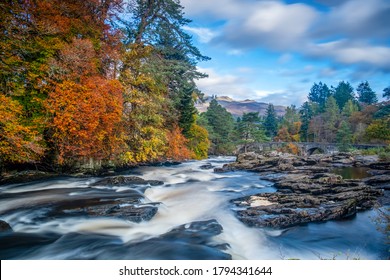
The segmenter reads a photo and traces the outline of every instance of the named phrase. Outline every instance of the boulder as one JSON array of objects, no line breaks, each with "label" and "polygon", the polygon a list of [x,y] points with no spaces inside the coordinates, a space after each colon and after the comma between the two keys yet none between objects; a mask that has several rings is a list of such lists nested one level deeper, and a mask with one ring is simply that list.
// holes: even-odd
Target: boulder
[{"label": "boulder", "polygon": [[206,163],[208,164],[201,165],[199,168],[203,170],[213,169],[211,168],[215,167],[210,163]]},{"label": "boulder", "polygon": [[0,232],[8,232],[13,231],[10,225],[6,222],[2,220],[0,220]]},{"label": "boulder", "polygon": [[117,186],[138,185],[148,185],[153,186],[162,185],[165,183],[164,182],[156,180],[146,180],[142,178],[135,176],[115,176],[113,177],[108,177],[91,184],[91,186]]}]

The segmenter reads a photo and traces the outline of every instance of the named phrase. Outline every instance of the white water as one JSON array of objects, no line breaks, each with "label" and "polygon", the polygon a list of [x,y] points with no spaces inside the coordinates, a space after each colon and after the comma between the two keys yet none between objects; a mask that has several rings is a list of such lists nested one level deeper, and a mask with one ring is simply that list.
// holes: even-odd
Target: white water
[{"label": "white water", "polygon": [[[356,250],[360,244],[343,244],[339,227],[329,227],[336,232],[329,239],[335,238],[334,242],[318,242],[308,246],[311,237],[303,236],[295,244],[293,240],[296,236],[288,237],[291,231],[257,229],[248,227],[237,219],[229,201],[233,198],[259,192],[274,191],[270,184],[260,180],[256,174],[244,172],[214,174],[213,169],[201,170],[200,166],[209,162],[215,167],[221,166],[234,158],[219,158],[212,160],[185,163],[177,166],[167,167],[145,167],[129,171],[126,175],[136,175],[148,180],[162,180],[165,185],[152,187],[146,190],[144,202],[160,202],[157,214],[149,221],[138,223],[112,218],[64,217],[55,219],[47,219],[37,222],[37,217],[44,217],[50,209],[33,207],[38,203],[53,201],[68,200],[83,193],[87,189],[113,189],[109,187],[90,187],[90,183],[98,179],[68,179],[31,184],[19,185],[9,185],[2,189],[2,195],[12,194],[16,195],[31,191],[39,192],[38,196],[26,196],[1,199],[0,214],[8,209],[23,209],[0,215],[0,219],[4,220],[10,223],[16,232],[25,233],[52,233],[64,235],[74,232],[89,234],[103,234],[120,238],[124,245],[156,238],[182,225],[197,221],[203,221],[214,219],[223,227],[222,233],[213,237],[212,243],[219,244],[230,244],[224,252],[231,255],[233,259],[272,259],[289,258],[316,259],[318,255],[328,256],[340,250]],[[30,258],[72,258],[76,252],[67,252],[65,247],[63,250],[40,250]],[[362,248],[358,253],[360,258],[373,259],[378,257],[372,251]],[[298,227],[302,234],[313,232],[312,228],[316,229],[321,228],[321,223],[310,228]],[[114,188],[116,192],[124,192],[132,187]],[[356,221],[351,225],[351,229],[361,224]],[[374,232],[375,230],[363,228],[362,231]],[[38,191],[55,191],[48,194]],[[30,205],[34,210],[29,210]],[[277,244],[280,237],[281,243]]]}]

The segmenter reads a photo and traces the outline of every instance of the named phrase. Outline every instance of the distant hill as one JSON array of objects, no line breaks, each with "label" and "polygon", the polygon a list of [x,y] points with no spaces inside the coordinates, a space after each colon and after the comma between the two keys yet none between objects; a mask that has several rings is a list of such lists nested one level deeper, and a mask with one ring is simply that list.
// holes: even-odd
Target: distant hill
[{"label": "distant hill", "polygon": [[[237,101],[229,97],[225,96],[218,96],[217,99],[218,103],[222,106],[235,117],[239,117],[243,115],[243,113],[254,112],[259,112],[260,117],[266,115],[266,110],[268,106],[268,103],[253,101],[255,100],[249,100]],[[211,100],[211,97],[205,97],[205,103],[199,103],[195,104],[195,105],[199,112],[205,112],[207,109]],[[274,105],[276,112],[278,116],[284,116],[286,107],[282,106]]]}]

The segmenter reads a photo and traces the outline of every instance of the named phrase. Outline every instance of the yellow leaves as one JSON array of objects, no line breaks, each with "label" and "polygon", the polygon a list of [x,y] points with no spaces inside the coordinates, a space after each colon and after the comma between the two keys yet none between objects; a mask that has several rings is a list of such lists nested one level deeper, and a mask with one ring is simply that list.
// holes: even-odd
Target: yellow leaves
[{"label": "yellow leaves", "polygon": [[204,128],[196,124],[193,124],[190,129],[189,134],[189,141],[187,145],[188,147],[193,153],[192,157],[195,159],[203,159],[207,158],[210,145],[210,143],[207,130]]},{"label": "yellow leaves", "polygon": [[39,159],[44,154],[44,149],[40,142],[41,140],[36,131],[31,127],[26,126],[22,124],[22,107],[19,103],[0,93],[0,161],[22,162],[32,162]]}]

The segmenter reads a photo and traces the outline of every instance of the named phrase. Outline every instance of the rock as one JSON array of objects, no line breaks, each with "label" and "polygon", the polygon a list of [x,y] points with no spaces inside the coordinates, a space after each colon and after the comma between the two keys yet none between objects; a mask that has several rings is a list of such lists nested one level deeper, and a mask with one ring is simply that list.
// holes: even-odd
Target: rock
[{"label": "rock", "polygon": [[116,186],[137,185],[148,185],[153,186],[162,185],[165,183],[164,182],[156,180],[146,180],[142,178],[134,176],[117,176],[113,177],[105,178],[94,183],[90,185],[93,186]]},{"label": "rock", "polygon": [[202,164],[199,168],[203,170],[213,169],[211,168],[215,167],[210,163],[206,163],[208,164],[203,165]]},{"label": "rock", "polygon": [[231,201],[238,207],[237,216],[241,221],[249,226],[258,227],[265,227],[284,228],[311,222],[315,222],[346,218],[357,213],[357,211],[370,209],[377,205],[378,198],[384,194],[381,190],[374,189],[358,180],[343,180],[341,176],[330,173],[305,174],[299,173],[297,174],[285,174],[275,179],[274,187],[277,187],[277,192],[254,195],[238,199]]},{"label": "rock", "polygon": [[373,162],[375,163],[371,163],[367,166],[372,169],[385,170],[390,171],[390,162]]},{"label": "rock", "polygon": [[0,232],[11,232],[13,231],[10,225],[6,222],[2,220],[0,220]]},{"label": "rock", "polygon": [[270,180],[275,182],[274,187],[278,190],[274,193],[268,193],[249,196],[232,201],[237,207],[237,216],[241,221],[250,226],[283,228],[310,222],[315,222],[346,218],[362,210],[371,209],[378,204],[379,198],[387,197],[385,190],[390,189],[390,175],[386,172],[380,173],[376,176],[362,180],[343,180],[342,176],[331,173],[332,168],[336,166],[363,166],[363,162],[367,162],[369,166],[378,170],[389,170],[389,163],[377,163],[363,157],[356,158],[350,153],[340,153],[328,155],[312,155],[305,158],[293,155],[277,153],[258,155],[252,152],[237,156],[237,161],[223,166],[222,170],[246,170],[270,175],[262,175],[262,179]]},{"label": "rock", "polygon": [[128,205],[124,204],[124,205],[119,204],[114,206],[108,205],[91,206],[84,209],[88,214],[89,216],[108,217],[113,217],[128,220],[137,223],[144,221],[148,221],[152,219],[157,212],[158,208],[156,204],[150,203],[152,204],[142,204],[136,205],[138,204]]},{"label": "rock", "polygon": [[383,194],[366,186],[360,186],[353,188],[345,187],[333,188],[329,186],[324,188],[320,191],[285,193],[278,192],[274,193],[261,194],[234,200],[233,203],[238,207],[247,209],[237,211],[237,215],[240,220],[248,226],[259,227],[285,228],[310,222],[317,222],[345,218],[355,214],[359,210],[369,209],[375,206],[377,197]]},{"label": "rock", "polygon": [[390,190],[390,175],[382,174],[384,175],[378,175],[374,176],[364,179],[364,182],[369,185],[372,186],[377,186],[385,189]]}]

